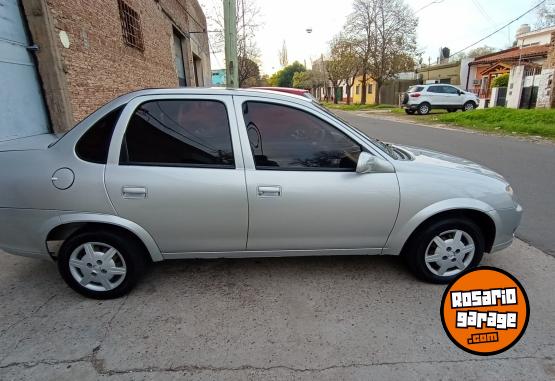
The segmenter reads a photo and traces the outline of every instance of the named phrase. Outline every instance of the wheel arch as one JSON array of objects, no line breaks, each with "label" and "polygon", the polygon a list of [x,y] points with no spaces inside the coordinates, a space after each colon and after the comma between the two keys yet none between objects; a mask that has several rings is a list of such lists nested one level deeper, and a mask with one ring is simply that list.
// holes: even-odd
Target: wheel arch
[{"label": "wheel arch", "polygon": [[79,231],[109,230],[127,234],[136,239],[144,248],[153,262],[163,261],[163,258],[159,248],[150,234],[144,229],[138,225],[132,222],[116,216],[82,213],[84,214],[75,214],[63,215],[54,223],[52,223],[44,229],[44,240],[47,252],[52,256],[54,256],[62,241]]},{"label": "wheel arch", "polygon": [[404,224],[393,229],[383,254],[390,254],[397,255],[402,254],[410,241],[428,224],[441,219],[456,217],[460,218],[462,217],[470,219],[478,225],[482,230],[484,234],[485,244],[485,252],[490,252],[494,244],[497,231],[497,227],[499,223],[496,219],[496,214],[491,212],[493,208],[481,201],[473,199],[457,199],[455,200],[447,200],[431,205],[417,213]]},{"label": "wheel arch", "polygon": [[450,218],[466,218],[472,221],[478,225],[484,234],[485,245],[484,252],[490,252],[494,243],[496,231],[495,223],[487,213],[473,209],[453,209],[441,212],[434,215],[421,222],[411,234],[405,242],[401,251],[401,255],[403,255],[413,239],[419,235],[421,231],[427,227],[428,225],[440,220],[444,220]]}]

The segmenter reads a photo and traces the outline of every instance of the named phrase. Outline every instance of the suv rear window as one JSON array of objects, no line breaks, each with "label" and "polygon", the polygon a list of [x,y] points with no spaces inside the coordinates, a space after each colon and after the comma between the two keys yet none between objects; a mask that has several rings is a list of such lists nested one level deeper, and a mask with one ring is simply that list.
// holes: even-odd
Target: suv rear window
[{"label": "suv rear window", "polygon": [[411,86],[407,91],[408,93],[417,92],[421,92],[424,88],[423,86]]}]

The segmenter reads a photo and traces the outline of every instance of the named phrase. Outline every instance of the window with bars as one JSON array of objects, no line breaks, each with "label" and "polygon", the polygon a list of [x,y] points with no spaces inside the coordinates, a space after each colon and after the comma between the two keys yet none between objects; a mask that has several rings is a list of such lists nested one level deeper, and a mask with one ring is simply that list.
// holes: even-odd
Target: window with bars
[{"label": "window with bars", "polygon": [[118,4],[122,28],[122,32],[125,44],[126,44],[139,50],[142,51],[144,50],[143,38],[140,21],[140,17],[139,13],[129,6],[126,2],[122,0],[118,0]]}]

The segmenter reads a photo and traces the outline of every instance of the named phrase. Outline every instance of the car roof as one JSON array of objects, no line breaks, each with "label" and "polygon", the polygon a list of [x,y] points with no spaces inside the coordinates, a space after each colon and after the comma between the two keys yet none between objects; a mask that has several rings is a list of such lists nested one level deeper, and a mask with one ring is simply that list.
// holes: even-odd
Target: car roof
[{"label": "car roof", "polygon": [[120,103],[127,103],[132,99],[140,96],[159,95],[228,95],[260,97],[262,95],[267,98],[295,100],[309,103],[313,102],[309,98],[299,95],[286,92],[264,89],[250,88],[246,89],[238,88],[233,88],[215,87],[211,88],[201,87],[183,87],[179,88],[153,88],[134,91],[123,95],[115,99]]},{"label": "car roof", "polygon": [[282,87],[253,87],[250,89],[257,89],[273,91],[282,92],[293,94],[302,95],[303,95],[310,91],[303,89],[294,88]]}]

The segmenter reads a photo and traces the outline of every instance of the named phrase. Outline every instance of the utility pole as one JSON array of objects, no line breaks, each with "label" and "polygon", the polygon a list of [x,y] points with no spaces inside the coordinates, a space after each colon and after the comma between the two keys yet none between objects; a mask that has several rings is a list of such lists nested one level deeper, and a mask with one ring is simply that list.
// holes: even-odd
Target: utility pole
[{"label": "utility pole", "polygon": [[225,46],[226,77],[226,86],[230,88],[234,88],[238,87],[238,68],[237,45],[237,32],[236,17],[237,13],[236,8],[236,0],[223,0],[224,14],[224,24]]}]

